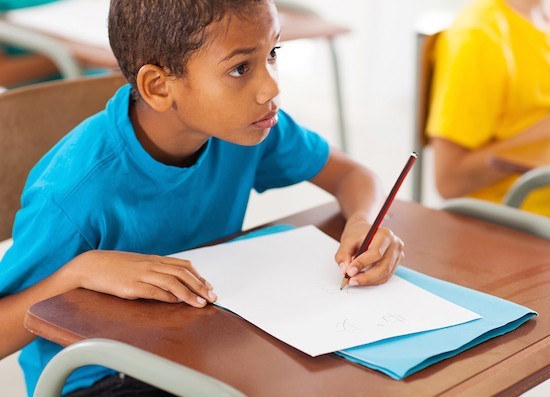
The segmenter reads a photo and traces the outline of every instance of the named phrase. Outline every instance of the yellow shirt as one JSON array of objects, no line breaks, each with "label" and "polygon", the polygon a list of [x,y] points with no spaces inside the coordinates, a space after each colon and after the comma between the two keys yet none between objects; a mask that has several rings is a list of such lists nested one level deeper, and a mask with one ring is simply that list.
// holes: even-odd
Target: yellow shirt
[{"label": "yellow shirt", "polygon": [[[435,67],[431,105],[427,128],[428,134],[433,137],[441,137],[468,149],[475,150],[493,142],[507,139],[521,132],[550,114],[550,36],[537,28],[507,5],[504,0],[476,0],[469,4],[457,18],[452,27],[441,34],[436,45],[435,54]],[[523,205],[524,209],[550,216],[550,188],[542,188],[530,195]],[[505,194],[518,176],[511,176],[470,196],[501,203]]]}]

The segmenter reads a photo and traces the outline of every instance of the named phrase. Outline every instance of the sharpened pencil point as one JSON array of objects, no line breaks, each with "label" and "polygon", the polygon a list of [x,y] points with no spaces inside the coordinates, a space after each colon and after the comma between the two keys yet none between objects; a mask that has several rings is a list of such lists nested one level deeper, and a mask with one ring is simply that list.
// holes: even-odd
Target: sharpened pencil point
[{"label": "sharpened pencil point", "polygon": [[349,277],[347,277],[347,274],[343,279],[341,284],[340,289],[341,290],[347,285]]}]

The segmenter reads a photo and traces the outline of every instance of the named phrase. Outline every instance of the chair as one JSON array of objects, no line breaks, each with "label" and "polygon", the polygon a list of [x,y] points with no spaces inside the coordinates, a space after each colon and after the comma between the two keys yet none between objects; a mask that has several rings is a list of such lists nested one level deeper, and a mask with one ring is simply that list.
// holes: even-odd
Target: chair
[{"label": "chair", "polygon": [[6,43],[27,50],[46,55],[56,66],[60,74],[64,78],[74,78],[82,76],[82,70],[79,64],[75,59],[69,49],[63,45],[58,41],[38,33],[32,32],[27,29],[18,27],[0,20],[0,42]]},{"label": "chair", "polygon": [[433,53],[437,39],[440,33],[448,27],[452,21],[453,17],[451,13],[438,11],[427,13],[421,16],[417,22],[415,27],[416,35],[416,56],[414,116],[414,129],[413,150],[417,152],[419,156],[413,169],[413,175],[412,186],[413,190],[412,195],[414,201],[421,203],[423,187],[422,179],[424,159],[423,150],[429,143],[429,139],[426,133],[426,126],[429,112],[431,85],[434,66]]},{"label": "chair", "polygon": [[519,178],[514,183],[506,194],[504,199],[504,203],[509,206],[517,208],[520,208],[523,201],[530,192],[544,186],[550,186],[550,166],[545,166],[536,168],[525,173]]},{"label": "chair", "polygon": [[62,137],[82,120],[104,108],[106,102],[125,81],[120,73],[98,77],[90,77],[36,84],[7,91],[0,95],[0,241],[10,238],[15,214],[20,207],[20,198],[28,173],[37,161]]},{"label": "chair", "polygon": [[500,225],[550,240],[550,218],[525,211],[509,206],[472,198],[456,198],[445,201],[440,207],[440,209],[469,217],[476,218],[491,223]]},{"label": "chair", "polygon": [[88,365],[98,365],[105,366],[128,375],[163,390],[178,396],[205,397],[243,397],[242,393],[227,384],[189,368],[132,346],[112,340],[102,339],[89,339],[71,345],[60,352],[48,363],[40,377],[33,397],[48,397],[61,396],[62,389],[69,375],[77,368]]}]

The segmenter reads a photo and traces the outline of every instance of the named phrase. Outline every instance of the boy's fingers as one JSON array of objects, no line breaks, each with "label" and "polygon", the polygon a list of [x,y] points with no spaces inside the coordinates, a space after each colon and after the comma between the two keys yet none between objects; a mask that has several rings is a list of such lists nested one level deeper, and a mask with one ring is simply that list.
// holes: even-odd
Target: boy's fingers
[{"label": "boy's fingers", "polygon": [[352,256],[348,251],[347,247],[340,245],[335,255],[335,260],[337,264],[341,267],[343,267],[339,265],[344,264],[347,268],[347,265],[351,262],[352,258]]},{"label": "boy's fingers", "polygon": [[384,256],[390,245],[391,240],[375,236],[373,242],[367,251],[360,255],[351,262],[347,269],[347,274],[352,277],[361,272],[369,268],[374,264],[380,261]]},{"label": "boy's fingers", "polygon": [[[400,242],[399,238],[396,237],[390,229],[384,228],[380,228],[375,235],[368,249],[352,261],[353,256],[359,249],[362,242],[358,242],[352,247],[340,245],[335,255],[336,263],[340,264],[345,264],[346,272],[350,277],[365,269],[382,259],[387,249],[395,242]],[[348,252],[352,249],[352,253]]]},{"label": "boy's fingers", "polygon": [[389,266],[381,264],[373,266],[367,270],[359,273],[355,276],[350,279],[349,282],[350,286],[365,285],[376,285],[385,283],[392,275],[396,267],[397,266]]},{"label": "boy's fingers", "polygon": [[169,291],[164,290],[164,289],[154,285],[142,283],[142,287],[143,293],[145,299],[152,299],[165,302],[170,303],[184,302],[194,307],[201,308],[206,306],[207,302],[204,298],[200,297],[188,290],[187,289],[187,293],[183,294],[183,300],[181,292],[179,297]]},{"label": "boy's fingers", "polygon": [[381,234],[376,236],[371,247],[364,253],[355,259],[347,269],[347,273],[351,278],[349,282],[351,286],[360,285],[372,285],[381,284],[387,281],[394,273],[398,265],[404,257],[403,250],[404,246],[403,242],[390,231],[386,229]]},{"label": "boy's fingers", "polygon": [[217,298],[216,294],[206,286],[204,282],[200,280],[192,273],[187,270],[171,266],[165,269],[166,273],[157,273],[152,283],[172,293],[181,300],[191,304],[190,301],[193,301],[198,296],[209,302],[214,302]]},{"label": "boy's fingers", "polygon": [[364,271],[358,273],[349,280],[350,286],[365,285],[375,285],[382,284],[388,281],[395,272],[399,264],[405,256],[401,250],[400,252],[385,258]]},{"label": "boy's fingers", "polygon": [[201,276],[197,270],[195,269],[190,261],[186,260],[177,259],[177,258],[166,257],[162,259],[162,263],[173,266],[179,267],[179,268],[183,267],[188,271],[198,280],[203,284],[210,290],[213,290],[213,286],[205,279]]},{"label": "boy's fingers", "polygon": [[138,299],[149,299],[161,301],[169,303],[174,303],[179,302],[179,299],[173,294],[157,286],[142,282],[136,282],[125,288],[122,294],[119,295],[120,297],[133,300]]}]

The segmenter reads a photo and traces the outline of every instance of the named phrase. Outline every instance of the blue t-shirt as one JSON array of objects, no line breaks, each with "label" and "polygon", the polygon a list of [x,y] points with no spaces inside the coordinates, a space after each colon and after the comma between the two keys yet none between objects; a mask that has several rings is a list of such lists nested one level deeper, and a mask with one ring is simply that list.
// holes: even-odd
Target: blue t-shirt
[{"label": "blue t-shirt", "polygon": [[[0,263],[0,295],[4,296],[27,288],[53,273],[80,253],[95,249],[128,251],[148,254],[167,255],[197,246],[241,230],[251,188],[261,192],[267,189],[286,186],[310,179],[322,169],[328,159],[329,149],[327,142],[318,135],[299,126],[285,113],[280,110],[278,123],[263,142],[255,146],[241,146],[213,138],[207,142],[195,164],[187,168],[166,165],[155,160],[140,145],[128,115],[130,88],[126,86],[121,88],[109,102],[105,110],[85,120],[48,152],[31,171],[22,196],[22,209],[17,213],[13,233],[14,244]],[[49,360],[61,350],[60,346],[39,338],[23,349],[20,359],[25,375],[29,394],[33,393],[38,377]],[[89,386],[112,371],[98,367],[86,367],[76,371],[67,382],[64,393]]]}]

